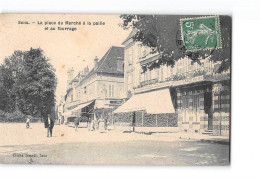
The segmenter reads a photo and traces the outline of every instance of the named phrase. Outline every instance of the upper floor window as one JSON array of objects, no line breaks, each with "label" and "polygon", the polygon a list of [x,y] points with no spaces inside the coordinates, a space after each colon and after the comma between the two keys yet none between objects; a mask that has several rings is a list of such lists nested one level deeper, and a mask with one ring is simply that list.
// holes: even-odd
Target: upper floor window
[{"label": "upper floor window", "polygon": [[170,76],[174,75],[173,74],[173,67],[170,66]]},{"label": "upper floor window", "polygon": [[143,47],[142,50],[142,57],[148,56],[147,55],[148,52],[147,47]]},{"label": "upper floor window", "polygon": [[139,60],[142,56],[141,52],[142,50],[142,44],[138,44],[138,58]]},{"label": "upper floor window", "polygon": [[114,86],[115,85],[111,84],[109,86],[109,97],[114,97]]},{"label": "upper floor window", "polygon": [[144,77],[144,72],[143,74],[142,70],[140,70],[139,75],[139,82],[143,82],[145,80]]},{"label": "upper floor window", "polygon": [[148,79],[149,80],[151,80],[151,70],[147,70],[145,74],[146,74],[146,78],[145,76],[147,82]]},{"label": "upper floor window", "polygon": [[128,85],[131,85],[133,82],[133,74],[132,73],[128,73],[128,80],[127,78],[128,82]]},{"label": "upper floor window", "polygon": [[133,48],[131,47],[127,50],[128,52],[128,65],[132,65],[133,63]]},{"label": "upper floor window", "polygon": [[103,84],[103,88],[105,97],[107,97],[108,93],[107,95],[107,89],[106,84]]}]

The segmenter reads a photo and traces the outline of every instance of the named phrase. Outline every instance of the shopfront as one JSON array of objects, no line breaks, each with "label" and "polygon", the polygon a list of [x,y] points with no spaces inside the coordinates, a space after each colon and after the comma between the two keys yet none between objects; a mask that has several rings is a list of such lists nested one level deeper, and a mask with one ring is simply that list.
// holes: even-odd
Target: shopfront
[{"label": "shopfront", "polygon": [[171,88],[171,91],[176,91],[177,100],[176,105],[177,112],[178,116],[178,125],[181,132],[198,133],[206,133],[216,135],[229,135],[230,117],[230,94],[231,94],[229,81],[214,82],[206,81],[202,82],[180,86]]}]

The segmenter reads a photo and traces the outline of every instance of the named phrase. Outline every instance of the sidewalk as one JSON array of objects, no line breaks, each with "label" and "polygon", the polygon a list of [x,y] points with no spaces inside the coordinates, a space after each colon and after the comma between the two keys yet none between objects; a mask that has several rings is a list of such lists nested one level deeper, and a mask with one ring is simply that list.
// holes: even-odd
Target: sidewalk
[{"label": "sidewalk", "polygon": [[202,142],[211,143],[227,145],[231,144],[230,143],[230,141],[229,136],[217,136],[202,134],[195,134],[183,133],[179,133],[179,138],[182,139],[194,140]]},{"label": "sidewalk", "polygon": [[153,127],[137,127],[135,128],[135,132],[132,132],[132,127],[126,126],[117,126],[115,129],[115,131],[119,132],[128,133],[134,133],[146,135],[157,136],[165,136],[181,140],[185,140],[189,141],[190,140],[203,142],[210,143],[214,143],[218,144],[229,145],[230,143],[229,136],[216,136],[203,134],[191,133],[180,133],[178,127]]},{"label": "sidewalk", "polygon": [[[141,135],[155,137],[163,138],[163,137],[167,138],[171,138],[173,140],[184,140],[188,141],[190,140],[202,142],[219,144],[228,145],[230,144],[229,136],[216,136],[203,134],[189,133],[181,133],[178,131],[178,127],[137,127],[135,128],[135,132],[132,131],[132,127],[130,126],[108,126],[108,133],[121,133],[119,134],[128,133],[135,134],[139,136]],[[84,128],[87,126],[86,125],[82,123],[80,127]],[[68,125],[68,127],[74,127],[74,125],[70,124],[72,125]]]},{"label": "sidewalk", "polygon": [[146,135],[159,136],[165,136],[171,137],[176,139],[185,140],[193,140],[203,142],[220,144],[227,145],[231,144],[230,143],[229,136],[216,136],[203,134],[191,133],[180,133],[178,127],[137,127],[135,128],[135,132],[132,132],[132,127],[126,126],[117,126],[113,129],[118,132],[129,133],[134,133]]}]

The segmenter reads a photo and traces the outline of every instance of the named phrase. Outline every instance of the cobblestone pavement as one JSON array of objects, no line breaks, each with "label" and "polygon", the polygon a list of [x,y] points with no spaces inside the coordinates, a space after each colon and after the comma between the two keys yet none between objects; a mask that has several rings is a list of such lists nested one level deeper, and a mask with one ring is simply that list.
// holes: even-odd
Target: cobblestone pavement
[{"label": "cobblestone pavement", "polygon": [[32,124],[30,129],[25,129],[25,124],[0,124],[1,137],[0,144],[0,163],[35,164],[75,164],[104,165],[108,164],[115,165],[229,165],[229,145],[204,143],[193,140],[179,139],[179,136],[175,133],[166,134],[146,135],[134,133],[125,133],[113,131],[109,131],[102,133],[97,131],[93,132],[89,132],[86,128],[80,128],[77,133],[71,127],[55,125],[52,138],[46,138],[47,132],[42,124]]}]

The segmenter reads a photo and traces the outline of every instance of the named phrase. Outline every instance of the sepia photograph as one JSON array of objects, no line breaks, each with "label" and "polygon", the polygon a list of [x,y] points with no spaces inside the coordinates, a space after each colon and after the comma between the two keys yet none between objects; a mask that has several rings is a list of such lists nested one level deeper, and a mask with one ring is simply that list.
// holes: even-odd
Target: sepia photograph
[{"label": "sepia photograph", "polygon": [[119,14],[24,14],[0,13],[0,164],[83,165],[156,166],[229,166],[231,153],[231,101],[232,17],[225,15],[185,15]]}]

